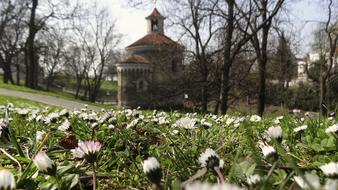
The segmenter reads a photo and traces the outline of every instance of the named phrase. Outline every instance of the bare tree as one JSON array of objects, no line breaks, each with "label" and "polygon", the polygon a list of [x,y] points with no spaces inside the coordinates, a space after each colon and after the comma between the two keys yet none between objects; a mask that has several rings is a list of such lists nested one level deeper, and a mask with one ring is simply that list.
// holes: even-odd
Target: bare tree
[{"label": "bare tree", "polygon": [[31,0],[30,8],[30,14],[28,22],[28,35],[26,40],[25,51],[26,78],[25,85],[31,88],[38,88],[38,77],[39,65],[38,54],[37,52],[38,48],[36,43],[36,37],[39,31],[46,27],[48,21],[56,23],[56,20],[63,20],[69,19],[76,16],[79,8],[78,1],[73,1],[76,2],[72,4],[66,0],[61,0],[56,3],[49,1],[41,1],[46,4],[44,4],[44,11],[39,11],[42,13],[38,14],[39,6],[39,0]]},{"label": "bare tree", "polygon": [[96,4],[90,13],[89,11],[89,16],[81,22],[83,24],[76,26],[76,30],[80,37],[83,45],[83,49],[86,55],[86,60],[85,60],[88,64],[88,70],[85,74],[85,82],[89,97],[89,100],[93,102],[97,99],[98,92],[102,83],[103,78],[104,70],[108,63],[109,59],[114,52],[114,50],[119,43],[121,39],[121,35],[116,32],[116,28],[115,23],[110,16],[105,8],[99,8]]},{"label": "bare tree", "polygon": [[[268,59],[268,50],[267,52],[269,34],[271,27],[272,23],[272,19],[270,19],[263,26],[261,31],[256,33],[251,39],[251,41],[256,53],[258,64],[259,79],[258,84],[258,96],[257,111],[257,115],[262,116],[264,112],[266,95],[266,66]],[[253,0],[256,6],[258,11],[255,16],[255,21],[250,26],[254,31],[259,22],[263,22],[267,20],[271,11],[270,9],[279,11],[282,6],[283,1],[279,1],[275,2],[272,0]]]},{"label": "bare tree", "polygon": [[75,76],[76,83],[75,90],[75,98],[77,99],[79,98],[79,94],[82,87],[83,81],[85,77],[85,74],[88,72],[89,64],[86,58],[87,57],[85,52],[83,48],[76,45],[71,46],[67,48],[65,59],[66,57],[65,68],[66,73],[73,77]]},{"label": "bare tree", "polygon": [[322,26],[315,32],[315,36],[314,49],[318,52],[319,56],[319,60],[312,62],[308,59],[306,67],[306,71],[310,79],[319,85],[319,105],[320,115],[326,115],[328,110],[324,107],[328,102],[327,93],[328,95],[328,83],[330,79],[333,75],[337,75],[337,71],[333,69],[336,65],[335,60],[337,54],[338,36],[338,25],[337,14],[333,10],[334,5],[333,0],[328,0],[328,18],[324,26]]},{"label": "bare tree", "polygon": [[172,14],[170,18],[172,23],[180,28],[182,32],[182,37],[186,39],[190,43],[191,47],[187,47],[187,55],[190,54],[192,61],[190,67],[191,69],[195,64],[199,75],[195,80],[195,85],[200,86],[200,95],[202,103],[202,111],[206,112],[207,110],[209,91],[210,82],[208,78],[210,77],[210,71],[211,59],[207,59],[215,48],[213,50],[212,46],[215,35],[220,28],[215,18],[213,13],[217,4],[216,2],[199,0],[187,0],[183,1],[175,1],[176,6],[171,9]]},{"label": "bare tree", "polygon": [[8,0],[0,2],[1,7],[2,7],[0,15],[1,15],[0,28],[0,65],[4,71],[4,77],[3,79],[5,83],[12,82],[10,83],[14,84],[12,73],[12,62],[13,58],[17,56],[22,50],[22,41],[24,33],[24,29],[22,20],[25,14],[25,6],[18,1],[9,1]]},{"label": "bare tree", "polygon": [[[270,25],[272,19],[278,12],[285,0],[276,1],[275,5],[269,12],[261,21],[262,22],[257,22],[256,16],[254,15],[255,11],[259,9],[257,0],[241,1],[237,2],[233,0],[225,0],[220,2],[221,4],[218,8],[219,15],[225,22],[224,36],[223,57],[224,57],[223,61],[221,77],[220,98],[220,110],[221,114],[226,114],[228,107],[228,99],[230,87],[230,72],[237,55],[239,54],[241,50],[248,42],[254,38],[254,36],[258,36],[258,32],[268,25]],[[233,34],[235,30],[241,32],[236,35]]]},{"label": "bare tree", "polygon": [[65,61],[65,41],[63,33],[64,32],[62,29],[56,28],[52,28],[52,26],[48,32],[46,32],[42,33],[41,37],[43,41],[43,46],[41,51],[42,63],[45,75],[46,75],[46,89],[50,91],[50,88],[53,84],[55,77],[55,71],[63,66],[63,62]]}]

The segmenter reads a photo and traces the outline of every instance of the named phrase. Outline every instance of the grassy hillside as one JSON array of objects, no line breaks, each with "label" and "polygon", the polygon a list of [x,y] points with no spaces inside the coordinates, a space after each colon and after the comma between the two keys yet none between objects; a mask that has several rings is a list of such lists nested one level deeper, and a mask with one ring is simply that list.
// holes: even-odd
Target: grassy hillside
[{"label": "grassy hillside", "polygon": [[85,104],[88,104],[104,108],[111,108],[111,106],[98,103],[94,103],[86,101],[78,100],[80,99],[75,99],[74,95],[70,93],[60,91],[60,90],[51,91],[37,90],[28,88],[24,86],[20,86],[16,85],[8,84],[3,83],[1,74],[0,77],[0,88],[4,88],[5,89],[18,91],[36,94],[40,94],[50,96],[64,99],[74,101]]}]

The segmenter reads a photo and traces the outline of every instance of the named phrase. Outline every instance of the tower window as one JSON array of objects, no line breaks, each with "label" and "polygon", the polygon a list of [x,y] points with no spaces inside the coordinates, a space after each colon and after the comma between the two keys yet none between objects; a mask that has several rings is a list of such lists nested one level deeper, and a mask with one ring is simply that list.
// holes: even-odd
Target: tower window
[{"label": "tower window", "polygon": [[139,79],[137,82],[137,87],[136,85],[137,91],[138,92],[143,92],[147,91],[148,87],[148,85],[146,81],[142,79]]},{"label": "tower window", "polygon": [[158,31],[159,29],[158,24],[158,20],[156,19],[152,19],[151,22],[152,31]]}]

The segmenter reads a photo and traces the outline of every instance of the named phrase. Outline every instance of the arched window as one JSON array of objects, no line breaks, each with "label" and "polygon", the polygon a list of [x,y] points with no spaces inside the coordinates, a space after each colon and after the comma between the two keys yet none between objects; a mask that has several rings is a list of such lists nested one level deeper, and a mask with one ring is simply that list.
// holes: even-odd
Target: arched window
[{"label": "arched window", "polygon": [[158,21],[157,19],[152,19],[151,21],[151,25],[152,31],[158,31],[159,30]]},{"label": "arched window", "polygon": [[139,79],[137,82],[137,87],[136,85],[137,91],[138,92],[143,92],[147,91],[148,87],[148,83],[144,80],[143,79]]}]

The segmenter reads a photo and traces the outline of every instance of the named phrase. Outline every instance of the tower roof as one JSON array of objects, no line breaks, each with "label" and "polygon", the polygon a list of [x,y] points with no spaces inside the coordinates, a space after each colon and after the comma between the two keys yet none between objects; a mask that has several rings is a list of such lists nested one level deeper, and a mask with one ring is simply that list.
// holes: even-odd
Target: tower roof
[{"label": "tower roof", "polygon": [[140,39],[128,46],[127,48],[131,47],[140,46],[152,45],[159,46],[165,46],[176,45],[177,43],[168,37],[163,34],[155,33],[151,33],[146,35]]},{"label": "tower roof", "polygon": [[145,18],[147,19],[151,18],[156,17],[160,18],[165,19],[165,17],[161,15],[157,9],[158,8],[154,8],[154,9],[150,15]]}]

